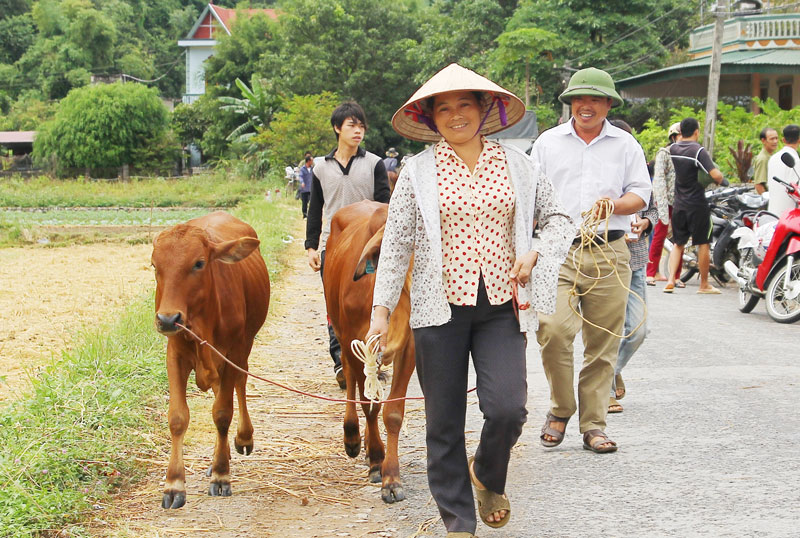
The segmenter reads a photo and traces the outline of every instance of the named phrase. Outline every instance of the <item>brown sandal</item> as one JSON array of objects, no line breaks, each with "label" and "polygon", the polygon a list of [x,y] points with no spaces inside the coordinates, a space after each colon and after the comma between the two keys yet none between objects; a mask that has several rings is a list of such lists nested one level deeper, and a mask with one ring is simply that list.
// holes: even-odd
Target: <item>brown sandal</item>
[{"label": "brown sandal", "polygon": [[621,404],[618,402],[616,398],[612,397],[610,397],[610,399],[608,409],[608,413],[619,413],[623,412],[623,408]]},{"label": "brown sandal", "polygon": [[[488,489],[480,489],[477,478],[473,473],[474,456],[468,461],[470,478],[473,485],[478,505],[478,512],[483,522],[488,526],[494,528],[500,528],[507,524],[510,518],[510,504],[506,495],[496,493]],[[489,521],[488,517],[493,514],[502,510],[506,512],[505,516],[499,521]]]},{"label": "brown sandal", "polygon": [[[566,432],[562,432],[550,427],[551,422],[563,423],[566,430],[566,426],[570,419],[570,417],[563,418],[555,416],[550,412],[548,412],[546,418],[545,424],[542,428],[540,438],[542,445],[549,448],[557,446],[563,441]],[[555,440],[545,440],[545,434],[555,438]]]},{"label": "brown sandal", "polygon": [[[617,451],[617,444],[609,438],[602,430],[595,429],[584,432],[583,437],[583,445],[584,449],[600,454],[613,452]],[[611,445],[604,448],[598,448],[605,444],[609,444]]]}]

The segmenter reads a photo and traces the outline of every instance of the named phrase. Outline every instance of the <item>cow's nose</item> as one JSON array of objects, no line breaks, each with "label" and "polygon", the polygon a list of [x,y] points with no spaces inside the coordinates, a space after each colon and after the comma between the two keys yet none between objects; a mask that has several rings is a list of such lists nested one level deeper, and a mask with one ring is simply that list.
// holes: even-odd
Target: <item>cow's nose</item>
[{"label": "cow's nose", "polygon": [[176,324],[181,323],[182,325],[182,317],[180,312],[170,315],[157,313],[157,327],[160,332],[174,332],[178,330]]}]

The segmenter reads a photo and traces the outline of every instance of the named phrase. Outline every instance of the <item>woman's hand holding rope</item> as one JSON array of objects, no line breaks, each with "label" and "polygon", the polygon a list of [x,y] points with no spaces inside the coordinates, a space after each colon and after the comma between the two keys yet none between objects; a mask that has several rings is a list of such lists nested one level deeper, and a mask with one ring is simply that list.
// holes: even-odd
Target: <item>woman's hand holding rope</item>
[{"label": "woman's hand holding rope", "polygon": [[529,282],[532,270],[535,266],[538,260],[539,253],[535,251],[529,251],[529,252],[517,258],[509,274],[510,279],[517,284],[523,287]]},{"label": "woman's hand holding rope", "polygon": [[370,320],[370,326],[367,334],[365,338],[367,341],[374,335],[379,335],[380,339],[379,345],[379,349],[381,353],[385,351],[387,343],[389,324],[389,309],[383,306],[374,306]]}]

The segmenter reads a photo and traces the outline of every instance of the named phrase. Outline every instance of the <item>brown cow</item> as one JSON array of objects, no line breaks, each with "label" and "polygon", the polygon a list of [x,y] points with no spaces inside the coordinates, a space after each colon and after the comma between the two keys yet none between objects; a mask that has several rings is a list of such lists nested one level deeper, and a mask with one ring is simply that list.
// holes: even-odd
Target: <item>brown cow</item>
[{"label": "brown cow", "polygon": [[175,324],[182,324],[207,341],[235,364],[246,369],[254,338],[267,316],[270,289],[267,268],[258,250],[259,241],[253,227],[224,212],[216,212],[164,230],[155,239],[151,260],[156,274],[155,324],[158,331],[168,336],[167,359],[170,398],[168,416],[172,445],[162,504],[162,508],[181,508],[186,501],[183,440],[189,421],[186,391],[188,376],[195,369],[197,386],[204,391],[212,388],[215,394],[212,415],[218,433],[212,463],[208,473],[212,477],[209,496],[231,496],[228,431],[233,413],[233,392],[235,387],[239,409],[238,431],[233,443],[240,454],[250,454],[253,449],[253,428],[246,406],[246,376],[229,366],[206,346],[201,346]]},{"label": "brown cow", "polygon": [[[330,235],[327,239],[323,280],[328,314],[341,345],[343,370],[346,378],[348,399],[356,400],[356,385],[359,390],[359,399],[363,399],[364,381],[363,364],[352,353],[350,344],[354,339],[363,340],[369,328],[375,276],[366,267],[377,265],[389,205],[371,201],[362,201],[339,209],[332,219]],[[398,437],[404,414],[404,401],[386,403],[383,415],[387,436],[388,449],[385,454],[376,419],[380,410],[380,405],[361,405],[366,417],[365,440],[371,482],[382,481],[381,497],[388,503],[403,500],[405,496],[399,476]],[[384,364],[393,363],[393,375],[389,399],[404,397],[415,366],[413,336],[409,326],[410,304],[409,293],[410,275],[409,271],[400,300],[390,319],[389,339],[383,358]],[[353,458],[359,454],[361,443],[356,405],[347,403],[344,422],[344,441],[346,453]]]}]

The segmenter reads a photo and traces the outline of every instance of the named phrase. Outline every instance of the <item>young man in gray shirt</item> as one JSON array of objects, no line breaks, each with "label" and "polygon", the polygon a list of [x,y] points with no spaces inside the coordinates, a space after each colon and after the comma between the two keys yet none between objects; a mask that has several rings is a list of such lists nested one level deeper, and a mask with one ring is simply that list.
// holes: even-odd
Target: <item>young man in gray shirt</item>
[{"label": "young man in gray shirt", "polygon": [[[332,112],[331,124],[338,141],[337,147],[324,157],[317,157],[314,162],[310,200],[308,209],[305,247],[311,268],[323,275],[325,244],[330,231],[330,223],[334,214],[344,206],[364,200],[372,200],[384,203],[389,203],[390,190],[384,163],[380,157],[359,147],[367,129],[364,111],[357,103],[350,101],[342,104]],[[329,322],[330,353],[334,363],[334,372],[340,388],[346,388],[340,357],[341,347]]]}]

